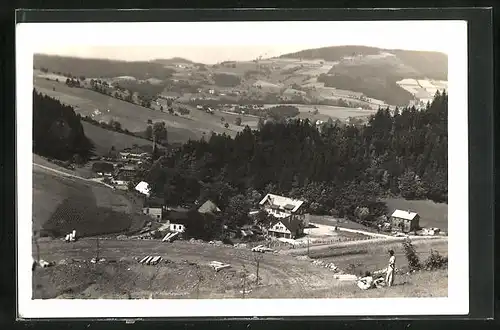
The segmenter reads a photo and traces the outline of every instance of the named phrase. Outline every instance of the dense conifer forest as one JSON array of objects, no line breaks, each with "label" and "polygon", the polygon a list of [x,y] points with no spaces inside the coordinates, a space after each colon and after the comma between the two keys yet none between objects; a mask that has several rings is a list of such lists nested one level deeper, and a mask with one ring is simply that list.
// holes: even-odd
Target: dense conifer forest
[{"label": "dense conifer forest", "polygon": [[168,205],[188,204],[210,198],[225,211],[226,219],[240,223],[247,222],[246,211],[255,206],[259,199],[268,192],[299,198],[305,201],[306,210],[315,214],[328,214],[346,217],[369,225],[375,223],[387,210],[381,199],[388,196],[399,196],[409,199],[430,199],[437,202],[447,202],[447,129],[448,95],[438,93],[432,103],[423,111],[412,108],[397,109],[393,114],[389,109],[381,109],[364,125],[344,125],[330,121],[320,129],[308,121],[268,122],[259,129],[253,131],[247,127],[234,138],[224,135],[213,134],[208,140],[190,141],[175,151],[157,159],[148,173],[144,173],[143,178],[152,183],[153,193],[164,198]]},{"label": "dense conifer forest", "polygon": [[33,151],[37,154],[61,160],[70,160],[85,161],[92,154],[93,146],[92,142],[86,137],[80,121],[80,117],[75,114],[74,109],[70,106],[64,105],[57,100],[37,92],[33,89]]}]

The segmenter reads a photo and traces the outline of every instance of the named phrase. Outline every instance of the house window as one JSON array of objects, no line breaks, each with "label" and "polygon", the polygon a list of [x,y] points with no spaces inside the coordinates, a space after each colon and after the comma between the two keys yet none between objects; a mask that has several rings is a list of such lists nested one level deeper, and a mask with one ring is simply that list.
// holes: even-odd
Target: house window
[{"label": "house window", "polygon": [[160,215],[157,215],[157,219],[161,218],[160,217]]}]

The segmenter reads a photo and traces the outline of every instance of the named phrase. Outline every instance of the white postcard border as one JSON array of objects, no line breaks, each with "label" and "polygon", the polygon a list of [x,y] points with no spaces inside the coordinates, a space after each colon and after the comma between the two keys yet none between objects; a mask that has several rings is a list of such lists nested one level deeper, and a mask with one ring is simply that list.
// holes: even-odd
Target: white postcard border
[{"label": "white postcard border", "polygon": [[[182,35],[199,36],[195,39],[189,39],[191,44],[201,44],[208,39],[196,32],[224,24],[226,33],[236,30],[237,22],[159,23],[21,23],[16,26],[16,101],[17,173],[18,184],[17,191],[18,207],[17,211],[18,307],[19,318],[76,318],[80,317],[113,318],[224,316],[321,316],[340,315],[344,316],[383,315],[463,315],[469,312],[468,221],[468,131],[467,102],[467,21],[390,21],[378,22],[357,22],[363,24],[368,34],[372,24],[393,24],[396,30],[399,24],[414,24],[417,32],[418,24],[436,24],[443,28],[428,38],[439,36],[440,41],[448,43],[449,75],[449,175],[448,234],[449,253],[448,298],[392,298],[370,299],[257,299],[191,300],[176,299],[172,300],[66,300],[60,299],[32,300],[32,255],[32,123],[33,55],[41,44],[115,45],[138,44],[174,44],[186,39]],[[306,26],[315,22],[242,22],[248,26],[262,24],[277,26],[281,24],[302,24]],[[351,24],[355,22],[316,22],[325,28],[329,25],[337,27],[341,24]],[[148,33],[154,29],[174,30],[174,25],[176,33],[164,36],[160,33]],[[109,39],[109,29],[122,32]],[[251,42],[252,32],[240,29],[248,34],[249,39],[239,38]],[[183,24],[184,34],[178,31],[178,24]],[[95,34],[91,31],[107,31]]]}]

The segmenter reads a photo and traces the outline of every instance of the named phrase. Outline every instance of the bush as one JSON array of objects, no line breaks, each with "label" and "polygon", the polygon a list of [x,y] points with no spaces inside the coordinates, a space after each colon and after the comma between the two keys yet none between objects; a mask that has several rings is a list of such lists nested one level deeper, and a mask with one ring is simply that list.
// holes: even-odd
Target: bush
[{"label": "bush", "polygon": [[416,252],[416,250],[412,243],[410,239],[405,239],[404,243],[403,241],[403,246],[406,258],[407,258],[409,269],[411,271],[415,271],[421,269],[421,266],[419,258]]},{"label": "bush", "polygon": [[234,244],[230,238],[226,237],[225,236],[222,240],[223,244],[225,244],[233,246]]},{"label": "bush", "polygon": [[441,269],[447,267],[448,263],[448,258],[445,256],[440,255],[439,252],[431,249],[429,257],[425,260],[423,264],[423,268],[426,270],[432,270]]},{"label": "bush", "polygon": [[163,236],[162,232],[156,230],[156,231],[151,232],[151,234],[152,238],[156,239],[160,239],[164,237],[164,234]]}]

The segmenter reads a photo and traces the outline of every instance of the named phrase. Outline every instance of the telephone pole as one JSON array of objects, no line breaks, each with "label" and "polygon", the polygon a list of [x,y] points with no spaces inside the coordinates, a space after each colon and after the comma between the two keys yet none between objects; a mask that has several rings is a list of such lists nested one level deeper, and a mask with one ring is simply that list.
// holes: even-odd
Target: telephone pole
[{"label": "telephone pole", "polygon": [[307,241],[307,256],[310,257],[310,253],[308,252],[310,252],[309,247],[310,249],[310,239],[308,236]]},{"label": "telephone pole", "polygon": [[99,237],[96,237],[96,262],[100,261],[99,260]]}]

